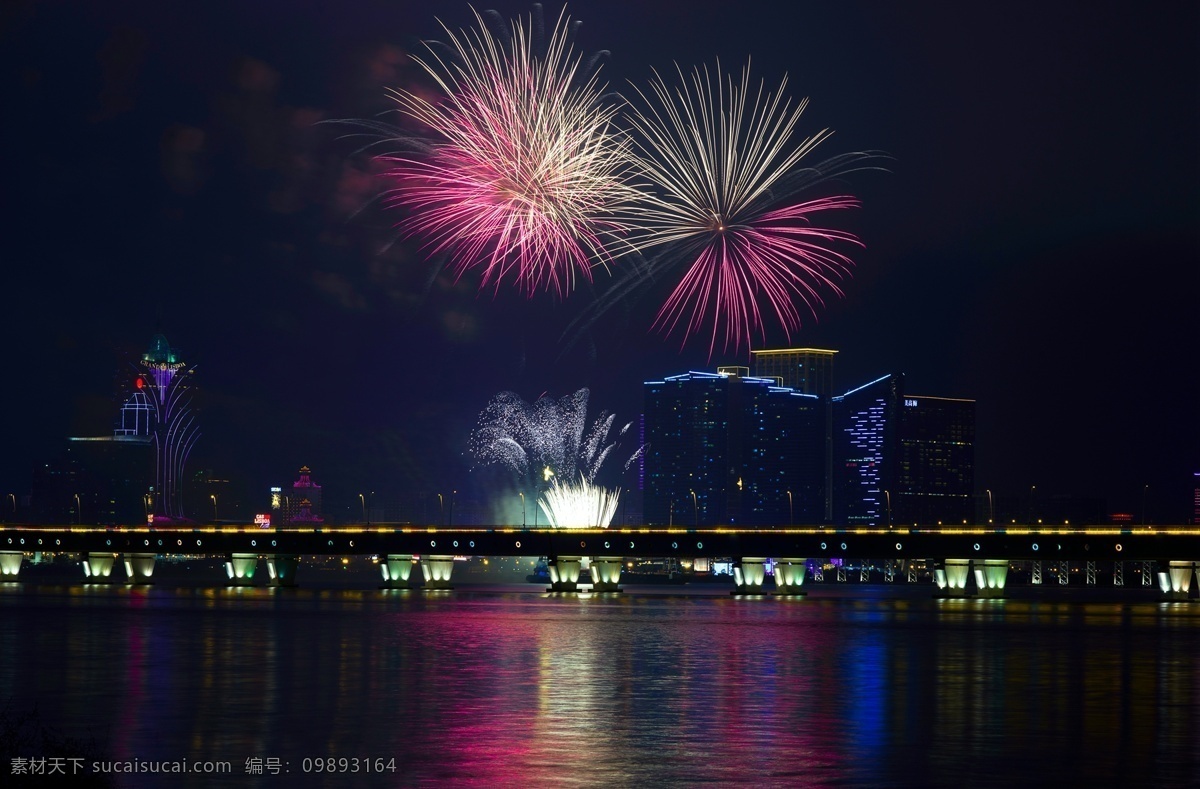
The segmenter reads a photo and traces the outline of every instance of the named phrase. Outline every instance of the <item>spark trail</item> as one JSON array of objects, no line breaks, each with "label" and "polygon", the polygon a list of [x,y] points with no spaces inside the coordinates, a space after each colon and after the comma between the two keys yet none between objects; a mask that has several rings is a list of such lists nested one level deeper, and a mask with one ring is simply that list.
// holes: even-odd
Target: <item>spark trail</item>
[{"label": "spark trail", "polygon": [[[596,478],[623,436],[628,433],[631,423],[621,428],[615,441],[610,439],[616,416],[602,411],[589,427],[587,421],[588,389],[581,389],[573,394],[557,400],[544,396],[531,405],[510,391],[497,394],[483,411],[469,441],[469,450],[479,466],[499,464],[508,468],[517,476],[520,488],[533,494],[533,498],[557,527],[606,526],[614,513],[620,490],[596,484]],[[639,447],[624,464],[627,470],[643,451]]]},{"label": "spark trail", "polygon": [[799,201],[793,195],[819,178],[822,168],[805,172],[800,162],[831,134],[829,129],[795,142],[796,127],[808,100],[793,105],[785,96],[786,77],[774,93],[751,85],[748,65],[739,80],[702,68],[687,76],[679,69],[680,87],[672,87],[656,72],[647,92],[635,88],[641,105],[628,118],[635,131],[635,161],[648,184],[648,193],[632,215],[635,228],[631,242],[640,252],[659,251],[648,258],[648,278],[660,277],[663,269],[681,265],[686,269],[657,313],[653,326],[667,335],[682,333],[684,344],[694,335],[708,333],[710,358],[721,339],[724,350],[749,348],[755,334],[763,335],[768,318],[780,324],[789,337],[801,326],[801,305],[814,316],[826,293],[841,294],[838,282],[850,275],[853,262],[834,247],[840,243],[861,244],[853,234],[812,225],[813,215],[859,206],[857,199],[844,195]]},{"label": "spark trail", "polygon": [[615,106],[605,101],[597,70],[582,62],[570,43],[575,26],[563,10],[543,47],[539,41],[541,7],[535,7],[534,16],[505,23],[490,11],[487,19],[475,11],[475,27],[455,32],[444,25],[447,44],[426,43],[427,55],[413,58],[438,87],[437,99],[399,88],[391,92],[401,114],[417,124],[422,138],[408,153],[383,156],[393,186],[384,202],[406,210],[401,234],[423,236],[430,252],[446,255],[457,277],[474,268],[482,269],[481,286],[497,288],[509,280],[526,296],[543,289],[565,297],[580,277],[590,282],[593,266],[609,266],[628,229],[618,216],[637,195],[628,183],[630,153],[627,139],[614,128]]}]

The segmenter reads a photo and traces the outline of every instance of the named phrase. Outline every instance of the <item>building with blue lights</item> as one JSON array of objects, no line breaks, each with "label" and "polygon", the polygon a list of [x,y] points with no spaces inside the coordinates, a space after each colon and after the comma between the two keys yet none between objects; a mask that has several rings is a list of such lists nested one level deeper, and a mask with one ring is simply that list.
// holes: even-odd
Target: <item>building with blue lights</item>
[{"label": "building with blue lights", "polygon": [[692,372],[645,383],[644,519],[647,524],[708,527],[722,525],[779,526],[821,523],[824,510],[824,441],[825,405],[820,398],[778,385],[774,378],[750,377],[746,368],[722,368],[718,373]]},{"label": "building with blue lights", "polygon": [[850,525],[885,525],[892,521],[890,501],[896,476],[900,412],[904,381],[903,374],[886,375],[832,399],[835,489],[833,498],[835,523]]},{"label": "building with blue lights", "polygon": [[974,523],[974,483],[975,401],[964,399],[906,395],[904,375],[888,375],[834,398],[835,523],[850,525],[926,525]]}]

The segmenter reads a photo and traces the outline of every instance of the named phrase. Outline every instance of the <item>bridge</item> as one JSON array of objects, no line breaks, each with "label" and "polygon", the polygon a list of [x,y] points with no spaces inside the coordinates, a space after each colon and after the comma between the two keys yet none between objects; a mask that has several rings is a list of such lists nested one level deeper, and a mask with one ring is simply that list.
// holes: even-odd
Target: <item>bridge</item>
[{"label": "bridge", "polygon": [[883,562],[887,579],[916,560],[930,565],[939,595],[1003,597],[1011,561],[1029,561],[1033,584],[1041,583],[1043,567],[1051,566],[1063,584],[1071,563],[1085,563],[1088,582],[1093,584],[1101,566],[1112,571],[1114,585],[1123,587],[1125,565],[1138,564],[1143,585],[1155,580],[1164,600],[1187,600],[1200,564],[1200,526],[1045,526],[901,528],[806,527],[689,529],[653,527],[578,529],[369,525],[290,529],[235,525],[197,524],[170,528],[0,525],[0,581],[17,581],[25,556],[36,552],[79,554],[86,582],[117,582],[123,565],[125,583],[150,583],[157,556],[223,556],[230,584],[250,584],[260,561],[265,561],[271,584],[294,586],[301,556],[379,556],[384,585],[393,588],[449,589],[455,556],[546,556],[553,591],[577,592],[582,570],[589,569],[593,592],[618,592],[621,568],[628,557],[729,559],[734,562],[735,594],[762,594],[768,569],[773,567],[776,595],[803,595],[808,564],[842,558]]}]

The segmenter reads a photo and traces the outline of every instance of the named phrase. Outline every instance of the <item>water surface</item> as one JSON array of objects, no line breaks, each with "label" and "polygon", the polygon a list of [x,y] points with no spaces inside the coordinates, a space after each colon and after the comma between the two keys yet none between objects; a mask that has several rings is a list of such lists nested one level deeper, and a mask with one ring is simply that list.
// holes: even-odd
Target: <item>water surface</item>
[{"label": "water surface", "polygon": [[[36,706],[43,720],[72,735],[94,735],[113,760],[224,760],[233,765],[227,777],[125,775],[119,785],[278,787],[289,785],[642,786],[755,784],[801,786],[1004,786],[1024,784],[1188,786],[1200,782],[1200,604],[1077,600],[936,601],[924,590],[859,588],[851,595],[819,587],[806,599],[734,598],[723,588],[644,589],[620,596],[554,596],[533,585],[464,588],[443,594],[324,588],[290,590],[0,584],[0,693],[18,709]],[[304,758],[395,759],[395,773],[324,776],[304,772]],[[287,776],[246,774],[249,758],[278,759]]]}]

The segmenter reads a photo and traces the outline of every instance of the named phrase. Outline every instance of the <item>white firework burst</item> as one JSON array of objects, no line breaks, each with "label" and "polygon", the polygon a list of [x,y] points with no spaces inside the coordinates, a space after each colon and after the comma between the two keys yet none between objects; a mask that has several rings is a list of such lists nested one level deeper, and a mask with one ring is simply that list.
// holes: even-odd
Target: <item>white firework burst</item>
[{"label": "white firework burst", "polygon": [[552,480],[549,488],[537,502],[552,528],[566,529],[579,528],[608,528],[615,515],[620,495],[620,488],[609,488],[591,483],[581,475],[578,482],[561,483],[556,479]]}]

